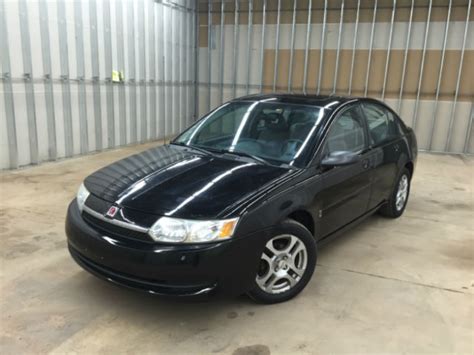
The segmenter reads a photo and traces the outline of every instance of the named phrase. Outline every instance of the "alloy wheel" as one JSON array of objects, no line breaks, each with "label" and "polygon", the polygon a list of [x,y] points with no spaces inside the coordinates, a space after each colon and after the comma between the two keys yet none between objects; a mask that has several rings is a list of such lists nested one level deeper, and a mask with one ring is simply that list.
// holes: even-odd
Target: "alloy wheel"
[{"label": "alloy wheel", "polygon": [[264,252],[262,254],[259,268],[256,279],[256,282],[260,289],[271,294],[276,294],[288,291],[294,287],[301,279],[305,273],[308,261],[308,253],[305,245],[298,237],[288,234],[284,234],[275,237],[269,240],[266,244]]},{"label": "alloy wheel", "polygon": [[408,189],[409,183],[407,175],[403,175],[400,180],[398,185],[398,189],[397,191],[395,204],[397,211],[401,211],[405,205],[408,195]]}]

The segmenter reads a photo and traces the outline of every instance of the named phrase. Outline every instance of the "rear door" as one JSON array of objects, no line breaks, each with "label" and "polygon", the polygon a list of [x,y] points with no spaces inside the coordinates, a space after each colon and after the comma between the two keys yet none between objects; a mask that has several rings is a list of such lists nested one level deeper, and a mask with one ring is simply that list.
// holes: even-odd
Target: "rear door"
[{"label": "rear door", "polygon": [[363,102],[361,105],[368,129],[369,145],[373,157],[372,162],[374,171],[373,176],[373,187],[369,202],[369,208],[374,208],[383,201],[388,199],[398,174],[398,164],[403,146],[403,129],[394,114],[388,109],[382,105],[374,102]]},{"label": "rear door", "polygon": [[324,188],[319,197],[320,210],[319,211],[321,234],[326,236],[361,216],[367,211],[371,187],[371,153],[368,148],[367,132],[359,104],[355,103],[341,111],[332,122],[325,140],[323,148],[322,159],[332,153],[339,151],[349,151],[360,154],[360,161],[351,165],[328,168],[323,168],[322,175]]}]

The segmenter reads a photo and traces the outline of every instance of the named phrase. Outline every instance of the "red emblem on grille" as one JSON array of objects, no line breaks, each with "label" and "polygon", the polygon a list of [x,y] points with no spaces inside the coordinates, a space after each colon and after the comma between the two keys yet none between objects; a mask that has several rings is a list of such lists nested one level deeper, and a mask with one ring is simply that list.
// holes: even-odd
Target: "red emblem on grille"
[{"label": "red emblem on grille", "polygon": [[111,206],[107,212],[106,215],[107,216],[111,218],[113,218],[116,214],[119,209],[116,207],[115,206]]}]

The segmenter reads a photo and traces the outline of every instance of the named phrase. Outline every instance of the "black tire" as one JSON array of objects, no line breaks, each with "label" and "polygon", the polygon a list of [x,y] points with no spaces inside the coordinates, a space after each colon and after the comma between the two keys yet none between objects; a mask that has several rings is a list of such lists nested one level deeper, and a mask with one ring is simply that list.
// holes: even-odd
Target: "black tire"
[{"label": "black tire", "polygon": [[[400,173],[398,177],[391,193],[389,201],[384,205],[380,208],[379,213],[383,216],[390,218],[396,218],[400,217],[403,213],[405,209],[408,202],[410,190],[411,180],[411,176],[409,170],[405,168],[403,168]],[[404,177],[406,176],[408,184],[407,189],[407,193],[406,198],[402,207],[397,209],[397,194],[399,190],[400,183]]]},{"label": "black tire", "polygon": [[[286,301],[294,297],[303,290],[311,278],[316,265],[317,255],[317,246],[314,236],[300,223],[291,219],[285,219],[276,229],[274,234],[267,240],[267,244],[271,240],[279,236],[290,235],[297,238],[297,240],[303,244],[306,249],[306,266],[299,279],[296,283],[287,290],[279,293],[272,293],[264,291],[257,282],[257,278],[261,269],[262,263],[265,264],[266,262],[262,260],[254,280],[254,287],[247,293],[251,298],[257,302],[261,303],[270,304],[282,302]],[[270,253],[266,246],[262,252],[262,258],[266,253]],[[295,248],[299,246],[299,244],[295,244]],[[279,239],[271,243],[280,241]],[[272,268],[269,264],[268,267]],[[291,268],[286,270],[292,270]]]}]

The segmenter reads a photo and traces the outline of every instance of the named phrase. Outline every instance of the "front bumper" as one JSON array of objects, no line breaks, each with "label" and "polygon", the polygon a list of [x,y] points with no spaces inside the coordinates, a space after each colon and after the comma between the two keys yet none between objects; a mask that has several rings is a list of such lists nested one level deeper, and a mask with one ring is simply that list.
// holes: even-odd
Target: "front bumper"
[{"label": "front bumper", "polygon": [[199,296],[215,294],[238,295],[248,291],[252,285],[258,266],[260,254],[264,247],[266,238],[266,232],[244,237],[235,237],[230,240],[215,243],[188,245],[177,245],[161,244],[117,237],[116,235],[105,235],[84,222],[75,200],[69,205],[66,223],[66,232],[71,255],[78,264],[86,270],[99,277],[113,283],[159,295],[184,296]]}]

